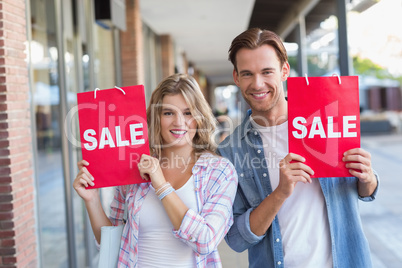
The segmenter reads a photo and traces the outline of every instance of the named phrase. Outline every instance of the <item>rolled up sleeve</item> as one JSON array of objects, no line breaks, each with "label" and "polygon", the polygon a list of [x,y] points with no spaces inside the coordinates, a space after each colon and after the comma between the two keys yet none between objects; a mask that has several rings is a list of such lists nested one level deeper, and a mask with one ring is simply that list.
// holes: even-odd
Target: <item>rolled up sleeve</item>
[{"label": "rolled up sleeve", "polygon": [[251,230],[250,225],[250,214],[254,208],[250,208],[244,213],[238,216],[235,216],[234,223],[225,238],[226,242],[231,248],[237,252],[241,252],[256,244],[262,240],[266,235],[258,236],[254,234]]},{"label": "rolled up sleeve", "polygon": [[375,176],[377,180],[377,186],[374,191],[370,196],[364,197],[359,196],[359,199],[365,202],[369,202],[375,200],[379,187],[380,182],[378,173],[374,170],[373,171]]}]

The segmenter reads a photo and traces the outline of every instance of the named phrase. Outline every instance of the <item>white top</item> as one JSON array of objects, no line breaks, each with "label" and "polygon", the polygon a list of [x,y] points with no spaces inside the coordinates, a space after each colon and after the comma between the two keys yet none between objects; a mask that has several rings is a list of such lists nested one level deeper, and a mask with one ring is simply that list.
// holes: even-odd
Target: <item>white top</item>
[{"label": "white top", "polygon": [[[284,263],[287,268],[324,267],[332,267],[332,258],[330,234],[326,207],[324,197],[318,179],[313,178],[311,184],[297,183],[291,196],[284,202],[277,215],[281,231],[284,254]],[[276,126],[268,127],[263,127],[251,120],[253,127],[259,131],[262,139],[265,157],[267,162],[272,189],[276,189],[279,183],[279,162],[289,153],[288,144],[288,122]]]},{"label": "white top", "polygon": [[[150,191],[146,196],[139,214],[139,226],[138,249],[138,267],[173,267],[195,267],[195,259],[193,250],[179,239],[175,238],[172,232],[173,226],[161,202],[155,194],[155,190],[151,187]],[[187,207],[197,211],[196,197],[194,187],[194,179],[192,175],[190,178],[180,189],[176,190],[176,193]]]}]

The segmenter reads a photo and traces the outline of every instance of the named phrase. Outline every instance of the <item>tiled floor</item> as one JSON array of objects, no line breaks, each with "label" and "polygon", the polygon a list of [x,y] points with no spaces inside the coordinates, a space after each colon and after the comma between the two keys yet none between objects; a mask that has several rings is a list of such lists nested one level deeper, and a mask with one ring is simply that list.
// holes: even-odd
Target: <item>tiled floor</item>
[{"label": "tiled floor", "polygon": [[387,267],[391,268],[402,267],[402,170],[402,136],[371,136],[362,138],[362,147],[369,151],[372,156],[373,167],[378,173],[380,177],[380,186],[377,198],[374,202],[368,203],[361,202],[360,209],[365,232],[370,244],[373,260],[373,267],[378,268]]}]

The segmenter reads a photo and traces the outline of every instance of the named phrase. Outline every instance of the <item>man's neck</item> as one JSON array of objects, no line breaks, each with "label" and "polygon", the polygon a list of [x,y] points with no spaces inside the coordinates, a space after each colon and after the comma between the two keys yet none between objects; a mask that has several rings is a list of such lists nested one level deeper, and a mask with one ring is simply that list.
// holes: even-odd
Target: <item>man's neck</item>
[{"label": "man's neck", "polygon": [[280,125],[286,122],[287,120],[287,114],[286,114],[279,116],[264,116],[262,117],[261,115],[256,117],[254,116],[253,118],[254,112],[251,116],[255,123],[261,126],[266,127],[270,127]]},{"label": "man's neck", "polygon": [[277,109],[272,109],[268,111],[264,112],[253,111],[253,109],[251,115],[255,123],[259,124],[258,125],[266,127],[279,125],[284,123],[286,122],[288,118],[287,107],[287,101],[285,104],[277,107]]}]

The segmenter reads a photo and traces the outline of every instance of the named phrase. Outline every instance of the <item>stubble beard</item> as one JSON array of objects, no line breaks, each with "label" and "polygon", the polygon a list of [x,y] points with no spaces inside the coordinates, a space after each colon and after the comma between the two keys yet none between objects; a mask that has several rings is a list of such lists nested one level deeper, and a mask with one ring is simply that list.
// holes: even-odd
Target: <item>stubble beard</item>
[{"label": "stubble beard", "polygon": [[[282,94],[278,94],[280,95],[273,96],[273,97],[270,101],[269,99],[266,106],[256,105],[254,105],[252,100],[247,98],[244,98],[251,108],[251,109],[253,112],[254,113],[268,113],[277,105]],[[272,94],[273,90],[270,90],[271,93],[269,94]]]}]

